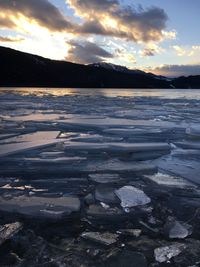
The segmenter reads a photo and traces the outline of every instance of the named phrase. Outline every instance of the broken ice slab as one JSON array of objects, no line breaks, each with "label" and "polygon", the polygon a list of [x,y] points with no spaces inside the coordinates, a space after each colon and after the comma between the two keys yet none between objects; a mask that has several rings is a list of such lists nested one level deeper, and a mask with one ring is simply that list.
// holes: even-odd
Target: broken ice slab
[{"label": "broken ice slab", "polygon": [[181,128],[173,127],[175,128],[170,127],[170,128],[159,127],[153,128],[148,126],[144,126],[139,128],[134,127],[130,128],[117,128],[105,129],[104,132],[105,133],[113,136],[126,138],[127,139],[132,142],[166,142],[166,140],[179,140],[184,138],[185,136],[185,128]]},{"label": "broken ice slab", "polygon": [[136,152],[153,151],[169,151],[170,149],[170,145],[166,143],[111,143],[110,147],[111,151],[122,151],[135,153]]},{"label": "broken ice slab", "polygon": [[122,210],[116,207],[112,208],[106,208],[106,209],[100,205],[90,205],[86,213],[87,214],[87,218],[91,220],[95,220],[98,222],[96,223],[102,224],[105,222],[106,224],[111,221],[111,222],[115,222],[122,221],[125,219],[127,219],[127,214],[124,214]]},{"label": "broken ice slab", "polygon": [[17,222],[8,224],[2,225],[0,225],[0,245],[1,245],[7,240],[11,238],[16,234],[22,229],[22,224],[20,222]]},{"label": "broken ice slab", "polygon": [[13,137],[19,134],[17,133],[12,133],[14,134],[10,133],[12,134],[0,134],[0,140],[1,140]]},{"label": "broken ice slab", "polygon": [[45,164],[43,163],[50,164],[68,164],[77,163],[85,160],[88,158],[80,157],[59,157],[55,158],[25,158],[20,160],[23,161],[23,160],[27,163],[32,163]]},{"label": "broken ice slab", "polygon": [[181,159],[174,157],[170,155],[171,156],[168,156],[154,160],[153,163],[156,164],[161,171],[171,174],[172,176],[176,176],[181,177],[192,182],[197,183],[195,184],[200,184],[199,175],[200,170],[199,159],[190,161],[192,160]]},{"label": "broken ice slab", "polygon": [[[75,173],[78,174],[86,174],[103,173],[107,173],[111,174],[115,173],[122,174],[120,173],[127,174],[153,174],[158,171],[156,165],[146,163],[130,162],[121,161],[117,159],[105,160],[99,160],[81,161],[79,160],[74,162],[74,164],[56,164],[58,163],[52,164],[47,163],[39,164],[38,162],[22,160],[20,158],[19,160],[15,159],[13,161],[10,159],[2,159],[0,162],[0,173],[6,175],[10,175],[33,174],[50,174],[50,175],[54,174],[71,175]],[[16,164],[18,162],[21,164]],[[7,167],[9,164],[9,168]]]},{"label": "broken ice slab", "polygon": [[200,126],[198,125],[193,125],[186,129],[186,133],[188,137],[188,138],[193,139],[200,139]]},{"label": "broken ice slab", "polygon": [[177,149],[179,148],[175,149],[176,150],[172,151],[172,156],[175,157],[182,159],[188,159],[195,160],[200,159],[200,150],[194,149]]},{"label": "broken ice slab", "polygon": [[[103,160],[78,161],[73,164],[42,164],[32,162],[24,160],[18,159],[20,160],[14,159],[13,161],[10,159],[5,159],[0,162],[0,174],[11,175],[29,174],[27,173],[36,174],[38,173],[43,174],[66,174],[64,175],[71,174],[92,174],[97,173],[102,174],[100,173],[119,174],[153,174],[157,172],[157,168],[154,164],[145,163],[131,162],[121,161],[117,159]],[[17,161],[21,164],[16,164]],[[9,163],[9,169],[7,167]]]},{"label": "broken ice slab", "polygon": [[61,119],[67,119],[72,117],[69,115],[64,114],[60,113],[34,113],[32,114],[12,117],[12,121],[21,121],[25,122],[32,121],[40,121],[38,122],[55,121]]},{"label": "broken ice slab", "polygon": [[97,183],[102,184],[117,183],[121,181],[122,179],[117,173],[115,174],[104,173],[100,174],[96,173],[98,174],[90,174],[89,176],[89,180],[90,180]]},{"label": "broken ice slab", "polygon": [[168,262],[170,259],[176,256],[177,256],[186,249],[186,245],[179,243],[175,243],[175,244],[167,246],[160,247],[155,249],[154,252],[155,259],[160,263]]},{"label": "broken ice slab", "polygon": [[90,173],[116,173],[120,174],[123,173],[123,174],[127,173],[131,174],[132,173],[143,174],[148,173],[152,174],[157,172],[157,168],[155,165],[146,163],[129,162],[121,161],[117,159],[112,159],[110,160],[93,162],[89,162],[87,166],[86,166],[84,170],[86,173],[86,171]]},{"label": "broken ice slab", "polygon": [[[71,196],[78,195],[85,195],[89,188],[88,180],[85,178],[62,178],[58,179],[53,177],[50,179],[32,180],[28,181],[24,181],[24,184],[28,184],[32,186],[34,188],[29,192],[33,192],[38,196],[43,196],[47,197],[56,194],[61,196],[66,194],[66,196],[73,195]],[[43,191],[45,190],[41,191],[40,192],[41,188],[48,188],[47,192]],[[56,174],[55,177],[57,177]],[[12,186],[14,186],[13,183]]]},{"label": "broken ice slab", "polygon": [[113,143],[104,143],[102,144],[98,143],[70,142],[65,142],[64,149],[68,151],[74,150],[77,151],[85,150],[86,151],[93,151],[98,152],[102,151],[111,152],[126,152],[130,153],[130,152],[134,153],[135,152],[154,151],[169,151],[170,149],[170,145],[166,143],[123,143],[121,142],[117,143],[111,142]]},{"label": "broken ice slab", "polygon": [[125,186],[115,191],[115,193],[121,201],[121,205],[124,209],[139,206],[149,204],[151,201],[151,199],[141,190],[132,186]]},{"label": "broken ice slab", "polygon": [[173,218],[168,218],[168,220],[164,226],[164,232],[167,237],[171,239],[183,239],[187,237],[192,234],[192,226],[187,224],[188,223],[183,223],[178,221]]},{"label": "broken ice slab", "polygon": [[186,128],[188,124],[184,122],[181,121],[177,123],[177,122],[166,121],[144,120],[135,120],[120,118],[115,118],[108,117],[104,118],[86,118],[88,119],[82,118],[76,118],[64,120],[60,120],[60,122],[62,122],[80,129],[80,128],[95,129],[118,128],[122,128],[126,126],[143,126],[158,127],[173,128],[175,127]]},{"label": "broken ice slab", "polygon": [[109,148],[109,144],[105,143],[101,144],[102,143],[95,143],[79,142],[65,142],[64,146],[64,150],[69,151],[93,151],[97,153],[98,152],[103,151],[107,151]]},{"label": "broken ice slab", "polygon": [[97,187],[96,185],[95,194],[95,199],[101,202],[108,204],[118,204],[120,202],[115,193],[116,188],[111,186],[105,185],[98,185]]},{"label": "broken ice slab", "polygon": [[155,135],[163,132],[163,130],[159,128],[157,128],[153,129],[148,127],[144,129],[140,128],[135,128],[135,127],[133,128],[116,128],[106,129],[102,131],[105,133],[116,135],[119,135],[125,137],[131,137],[135,135],[154,134],[156,134]]},{"label": "broken ice slab", "polygon": [[122,234],[123,235],[137,238],[141,235],[142,231],[141,229],[120,229],[116,232],[119,234]]},{"label": "broken ice slab", "polygon": [[100,244],[107,246],[109,246],[116,243],[117,241],[118,235],[116,234],[111,233],[107,232],[102,233],[98,232],[83,232],[81,235],[81,237],[88,240],[93,241]]},{"label": "broken ice slab", "polygon": [[55,198],[32,197],[24,196],[20,196],[18,197],[14,197],[10,199],[5,199],[2,197],[0,197],[0,211],[10,214],[17,214],[23,217],[46,219],[53,219],[57,220],[72,216],[80,211],[80,201],[78,197],[74,197],[70,196]]},{"label": "broken ice slab", "polygon": [[186,189],[193,188],[197,188],[197,186],[193,183],[186,180],[180,177],[176,176],[174,176],[167,174],[159,172],[153,175],[145,175],[144,178],[149,180],[150,181],[154,184],[158,185],[159,186],[164,186],[174,188],[181,188]]},{"label": "broken ice slab", "polygon": [[46,159],[51,158],[64,157],[65,155],[65,153],[60,151],[49,151],[49,152],[47,151],[45,152],[41,152],[39,155],[40,157]]},{"label": "broken ice slab", "polygon": [[168,150],[162,150],[164,151],[160,150],[162,151],[155,151],[147,152],[149,151],[134,153],[132,154],[131,157],[132,160],[141,161],[143,161],[155,159],[163,156],[167,154],[169,154],[170,151]]},{"label": "broken ice slab", "polygon": [[62,132],[59,136],[59,138],[66,138],[74,142],[89,142],[93,143],[95,142],[99,143],[108,142],[114,142],[123,141],[123,138],[119,137],[115,137],[105,136],[99,134],[95,134],[94,132],[83,133],[77,132]]},{"label": "broken ice slab", "polygon": [[200,142],[196,141],[197,142],[187,141],[180,141],[178,142],[173,143],[175,144],[175,145],[184,149],[193,149],[200,150]]},{"label": "broken ice slab", "polygon": [[60,132],[61,131],[37,131],[32,133],[19,135],[15,137],[9,138],[0,142],[2,144],[22,143],[31,142],[42,141],[56,139],[58,136]]},{"label": "broken ice slab", "polygon": [[59,134],[58,138],[65,138],[65,139],[78,137],[79,135],[79,133],[77,132],[63,132]]},{"label": "broken ice slab", "polygon": [[10,155],[21,153],[26,151],[40,148],[44,148],[57,143],[61,141],[60,140],[55,138],[59,135],[59,131],[49,131],[47,132],[37,132],[35,133],[22,135],[4,140],[6,142],[0,144],[0,157],[4,157]]},{"label": "broken ice slab", "polygon": [[72,178],[74,177],[63,178],[63,177],[59,179],[54,177],[55,178],[50,179],[44,178],[46,179],[28,180],[30,181],[22,180],[23,183],[27,183],[35,186],[36,187],[47,187],[58,188],[56,187],[64,188],[68,186],[68,187],[77,186],[77,187],[80,186],[88,185],[88,180],[85,178]]}]

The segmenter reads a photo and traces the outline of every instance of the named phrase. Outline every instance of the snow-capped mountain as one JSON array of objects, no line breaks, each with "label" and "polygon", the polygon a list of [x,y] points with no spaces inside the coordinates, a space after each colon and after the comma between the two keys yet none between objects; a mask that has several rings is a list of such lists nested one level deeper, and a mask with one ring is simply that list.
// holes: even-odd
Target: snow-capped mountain
[{"label": "snow-capped mountain", "polygon": [[103,68],[108,70],[112,70],[124,73],[137,74],[145,74],[145,72],[136,69],[134,70],[127,68],[127,67],[114,64],[105,62],[96,62],[98,63],[89,64],[89,66],[92,66],[98,68]]}]

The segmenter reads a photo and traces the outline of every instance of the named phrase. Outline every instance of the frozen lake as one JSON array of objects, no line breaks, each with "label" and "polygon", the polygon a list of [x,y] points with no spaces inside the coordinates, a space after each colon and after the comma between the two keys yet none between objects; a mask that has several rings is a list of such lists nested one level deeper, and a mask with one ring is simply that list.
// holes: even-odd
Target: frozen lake
[{"label": "frozen lake", "polygon": [[[148,249],[152,255],[161,251],[160,246],[173,245],[166,250],[178,251],[187,248],[187,254],[178,262],[185,263],[185,259],[194,264],[190,257],[194,247],[199,260],[200,247],[198,241],[199,233],[200,163],[200,90],[116,89],[84,89],[0,88],[0,215],[5,214],[5,223],[9,215],[16,215],[20,218],[41,220],[47,222],[62,222],[53,233],[54,226],[43,232],[44,227],[37,228],[37,233],[55,245],[63,248],[63,235],[67,236],[65,242],[66,250],[71,252],[77,263],[81,262],[80,251],[85,255],[85,249],[104,254],[105,261],[109,260],[107,254],[113,255],[112,245],[117,244],[118,252],[123,254],[122,247],[137,248],[140,253],[132,256],[139,257],[139,266],[146,266],[146,257],[149,264],[154,262],[153,256],[149,257]],[[28,258],[27,267],[34,263],[34,258]],[[65,220],[75,220],[74,224],[64,224]],[[95,243],[110,247],[99,249]],[[95,266],[93,260],[88,258],[89,266]],[[173,239],[180,239],[181,244],[173,243]],[[107,266],[117,266],[112,261]],[[193,232],[192,239],[186,242]],[[190,226],[181,222],[190,222]],[[89,248],[89,242],[94,242]],[[35,244],[34,237],[31,244]],[[142,237],[137,239],[137,234]],[[64,235],[62,230],[66,230]]]},{"label": "frozen lake", "polygon": [[[200,137],[200,90],[183,90],[133,89],[73,89],[69,88],[63,89],[47,88],[0,88],[0,101],[1,139],[0,154],[2,158],[8,155],[13,156],[18,153],[23,156],[23,151],[30,151],[34,148],[57,144],[62,140],[70,149],[74,142],[78,143],[76,151],[80,150],[80,144],[84,144],[86,150],[90,143],[100,143],[106,147],[107,143],[113,142],[120,144],[132,143],[165,142],[171,145],[172,149],[171,154],[155,160],[157,166],[169,172],[182,176],[187,179],[200,183],[200,181],[197,175],[200,170],[198,162],[199,157]],[[142,153],[139,160],[152,160],[147,152],[146,156]],[[46,139],[38,137],[37,132],[46,132]],[[22,146],[20,138],[25,139]],[[29,138],[28,134],[33,134],[33,137]],[[75,156],[79,156],[79,152],[75,152]],[[58,134],[53,135],[52,131]],[[136,156],[132,157],[137,160]],[[22,134],[26,134],[25,138]]]}]

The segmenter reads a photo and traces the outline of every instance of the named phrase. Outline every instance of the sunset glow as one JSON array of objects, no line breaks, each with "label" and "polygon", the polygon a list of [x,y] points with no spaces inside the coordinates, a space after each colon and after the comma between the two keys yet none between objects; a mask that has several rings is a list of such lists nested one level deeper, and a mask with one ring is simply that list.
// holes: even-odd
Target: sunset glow
[{"label": "sunset glow", "polygon": [[[191,3],[187,1],[176,0],[171,3],[168,1],[162,1],[154,0],[148,1],[144,0],[140,1],[118,0],[114,1],[106,0],[99,1],[93,0],[35,0],[10,0],[6,1],[0,0],[0,45],[39,55],[53,59],[66,60],[84,64],[93,63],[94,59],[99,62],[104,61],[120,65],[124,65],[130,68],[147,69],[155,73],[169,74],[167,69],[176,67],[182,74],[186,68],[192,75],[195,70],[194,66],[200,66],[200,44],[197,37],[200,24],[198,13],[200,6],[199,0],[195,0]],[[180,13],[176,14],[174,12],[176,6],[184,7]],[[90,46],[90,53],[88,49]]]}]

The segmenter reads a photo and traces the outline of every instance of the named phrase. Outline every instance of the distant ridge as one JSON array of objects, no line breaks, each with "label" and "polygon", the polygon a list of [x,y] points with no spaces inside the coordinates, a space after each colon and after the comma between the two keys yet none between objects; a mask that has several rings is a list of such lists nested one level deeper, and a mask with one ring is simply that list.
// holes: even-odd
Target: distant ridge
[{"label": "distant ridge", "polygon": [[0,47],[0,72],[1,70],[0,83],[0,87],[19,87],[68,87],[91,88],[200,88],[200,75],[196,76],[182,77],[173,79],[169,79],[165,77],[156,75],[138,70],[131,70],[125,67],[107,63],[98,63],[87,65],[82,65],[64,61],[52,60],[35,55],[25,53],[4,47]]}]

